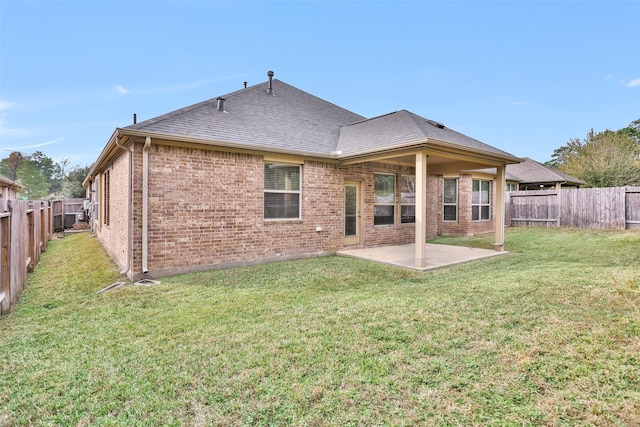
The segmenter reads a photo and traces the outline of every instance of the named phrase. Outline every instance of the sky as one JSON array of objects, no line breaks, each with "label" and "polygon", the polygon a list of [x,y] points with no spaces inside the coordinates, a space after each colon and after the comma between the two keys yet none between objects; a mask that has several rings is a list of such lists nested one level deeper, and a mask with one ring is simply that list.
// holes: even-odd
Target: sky
[{"label": "sky", "polygon": [[589,131],[617,130],[640,118],[640,1],[233,1],[62,1],[0,0],[0,159],[17,150],[27,155],[39,150],[59,163],[66,158],[72,166],[92,165],[117,127],[132,125],[134,113],[140,121],[241,89],[246,80],[250,86],[267,81],[267,70],[274,70],[275,78],[367,118],[405,109],[519,157],[529,157],[541,162],[549,161],[554,151],[574,138],[584,139]]}]

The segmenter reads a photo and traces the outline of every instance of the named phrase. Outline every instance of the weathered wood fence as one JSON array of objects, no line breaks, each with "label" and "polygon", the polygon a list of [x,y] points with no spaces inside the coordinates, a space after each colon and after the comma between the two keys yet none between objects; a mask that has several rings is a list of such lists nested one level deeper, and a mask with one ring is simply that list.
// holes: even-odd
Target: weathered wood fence
[{"label": "weathered wood fence", "polygon": [[58,232],[73,228],[76,223],[79,222],[86,221],[86,211],[84,207],[85,199],[79,198],[72,198],[74,199],[55,200],[50,202],[53,213],[53,231]]},{"label": "weathered wood fence", "polygon": [[615,229],[640,229],[640,187],[611,187],[609,188],[594,188],[507,192],[505,198],[506,206],[505,225],[516,226],[558,227],[579,228]]},{"label": "weathered wood fence", "polygon": [[52,236],[53,224],[52,210],[49,202],[44,201],[0,200],[0,316],[10,313],[20,297],[26,285],[27,273],[33,271],[40,259],[40,254],[45,251]]}]

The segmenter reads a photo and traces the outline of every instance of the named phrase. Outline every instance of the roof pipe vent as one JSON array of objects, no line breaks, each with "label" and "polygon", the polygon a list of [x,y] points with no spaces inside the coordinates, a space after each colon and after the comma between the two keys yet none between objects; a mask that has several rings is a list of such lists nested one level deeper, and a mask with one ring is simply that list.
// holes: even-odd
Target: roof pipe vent
[{"label": "roof pipe vent", "polygon": [[274,74],[274,72],[272,71],[268,71],[267,76],[269,77],[269,81],[268,85],[267,94],[269,94],[273,95],[273,87],[272,82]]},{"label": "roof pipe vent", "polygon": [[247,83],[249,82],[245,81],[243,82],[244,88],[247,88]]},{"label": "roof pipe vent", "polygon": [[224,103],[225,99],[221,97],[218,97],[217,100],[217,108],[216,106],[217,111],[225,112],[224,111]]}]

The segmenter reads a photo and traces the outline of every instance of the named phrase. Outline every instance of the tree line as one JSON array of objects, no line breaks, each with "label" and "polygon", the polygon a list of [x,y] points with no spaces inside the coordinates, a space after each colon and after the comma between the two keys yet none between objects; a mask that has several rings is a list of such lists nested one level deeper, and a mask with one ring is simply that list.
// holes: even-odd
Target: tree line
[{"label": "tree line", "polygon": [[92,166],[69,166],[69,160],[65,159],[58,163],[40,151],[26,156],[15,150],[6,158],[0,160],[0,174],[21,185],[22,189],[18,193],[20,198],[35,200],[73,198],[84,198],[86,193],[82,183]]},{"label": "tree line", "polygon": [[640,185],[640,119],[637,119],[624,128],[614,131],[608,129],[601,132],[596,132],[592,129],[584,139],[575,138],[570,140],[567,144],[555,150],[550,161],[546,162],[546,165],[586,182],[588,187],[615,187],[631,185]]}]

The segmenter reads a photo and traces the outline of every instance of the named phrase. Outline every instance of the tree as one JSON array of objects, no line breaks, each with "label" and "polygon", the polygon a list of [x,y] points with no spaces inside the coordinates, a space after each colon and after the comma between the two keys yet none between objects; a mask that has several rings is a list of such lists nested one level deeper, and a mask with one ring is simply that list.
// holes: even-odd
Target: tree
[{"label": "tree", "polygon": [[52,195],[58,193],[61,188],[62,182],[64,178],[64,168],[68,162],[63,160],[63,166],[54,162],[52,159],[40,151],[37,151],[27,157],[27,159],[34,163],[37,169],[40,170],[46,181],[49,187],[49,191]]},{"label": "tree", "polygon": [[25,160],[16,174],[20,184],[24,187],[20,191],[20,195],[32,200],[42,199],[47,196],[49,187],[41,171],[36,167],[35,163],[29,160]]},{"label": "tree", "polygon": [[86,195],[86,191],[82,184],[83,181],[89,173],[91,166],[87,166],[81,167],[77,166],[70,169],[66,174],[61,186],[61,196],[65,198],[84,198]]},{"label": "tree", "polygon": [[592,129],[584,140],[572,139],[565,145],[555,150],[551,161],[547,165],[587,182],[590,187],[604,187],[634,185],[640,185],[640,142],[634,137],[635,128],[631,126],[615,132],[610,130],[597,133]]},{"label": "tree", "polygon": [[3,159],[0,163],[0,174],[1,174],[14,181],[17,179],[17,173],[20,168],[25,160],[24,156],[18,151],[15,151],[10,154],[8,158]]}]

